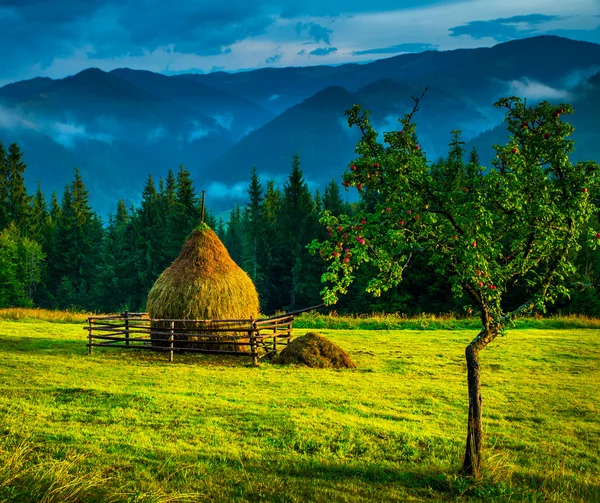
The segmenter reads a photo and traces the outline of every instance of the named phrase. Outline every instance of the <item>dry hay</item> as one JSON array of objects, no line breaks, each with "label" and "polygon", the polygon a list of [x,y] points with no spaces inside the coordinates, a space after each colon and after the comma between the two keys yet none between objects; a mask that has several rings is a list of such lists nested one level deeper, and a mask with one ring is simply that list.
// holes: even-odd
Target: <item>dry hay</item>
[{"label": "dry hay", "polygon": [[[204,337],[190,337],[175,334],[174,340],[206,340],[206,329],[247,326],[243,323],[221,324],[214,320],[248,320],[252,317],[256,318],[259,312],[259,303],[257,291],[251,279],[231,258],[227,250],[214,232],[205,224],[201,224],[191,234],[183,246],[182,251],[169,268],[164,271],[156,281],[148,295],[146,308],[151,318],[162,319],[209,320],[204,322],[194,323],[175,323],[175,328],[188,333],[200,335],[204,333]],[[195,347],[201,349],[214,349],[232,351],[249,351],[247,346],[203,344],[179,344],[174,347]],[[169,322],[153,322],[152,328],[165,333],[152,337],[153,345],[165,345],[166,333],[171,326]],[[243,334],[231,332],[222,332],[219,337],[207,340],[217,340],[232,341]],[[247,336],[238,342],[248,342]]]},{"label": "dry hay", "polygon": [[345,350],[324,337],[316,333],[311,332],[303,336],[294,339],[281,352],[277,359],[277,363],[288,364],[300,364],[315,368],[357,368]]}]

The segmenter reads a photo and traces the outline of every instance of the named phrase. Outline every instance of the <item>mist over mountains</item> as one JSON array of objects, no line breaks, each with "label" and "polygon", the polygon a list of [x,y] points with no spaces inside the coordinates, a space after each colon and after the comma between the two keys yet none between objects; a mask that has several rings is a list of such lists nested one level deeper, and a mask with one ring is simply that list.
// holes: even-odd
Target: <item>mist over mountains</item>
[{"label": "mist over mountains", "polygon": [[491,105],[501,96],[518,95],[534,102],[544,100],[572,103],[577,114],[565,119],[575,124],[576,159],[600,159],[597,118],[600,113],[600,45],[551,36],[543,36],[507,42],[488,48],[406,54],[366,64],[253,70],[239,73],[184,74],[170,77],[146,71],[119,69],[107,72],[92,68],[63,79],[37,78],[0,87],[0,140],[5,144],[17,141],[24,151],[27,184],[32,188],[39,179],[46,194],[55,191],[60,195],[78,165],[89,189],[92,205],[103,217],[114,209],[119,198],[136,203],[148,173],[157,179],[183,163],[192,173],[197,188],[207,190],[208,204],[218,212],[244,202],[250,169],[255,165],[264,181],[270,177],[281,182],[287,176],[293,154],[298,152],[306,178],[314,188],[339,177],[353,157],[358,132],[348,128],[343,112],[357,102],[372,111],[372,121],[380,133],[398,127],[397,119],[412,109],[412,98],[429,89],[415,118],[420,142],[431,161],[445,153],[451,130],[461,129],[469,145],[478,145],[484,165],[492,158],[491,144],[505,141],[502,114]]}]

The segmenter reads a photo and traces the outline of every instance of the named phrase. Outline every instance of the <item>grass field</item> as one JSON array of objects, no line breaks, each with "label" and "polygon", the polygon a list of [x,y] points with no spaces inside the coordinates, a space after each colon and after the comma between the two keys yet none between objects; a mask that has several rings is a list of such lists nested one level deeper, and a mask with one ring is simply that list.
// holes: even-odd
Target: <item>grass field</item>
[{"label": "grass field", "polygon": [[33,320],[0,322],[0,502],[173,502],[177,501],[370,502],[459,501],[600,502],[600,330],[591,329],[513,330],[482,353],[486,475],[476,483],[458,476],[465,435],[466,395],[464,348],[476,333],[472,330],[319,330],[346,349],[359,367],[355,370],[333,371],[262,364],[260,368],[248,367],[248,360],[176,355],[174,364],[161,355],[100,348],[88,357],[81,324]]}]

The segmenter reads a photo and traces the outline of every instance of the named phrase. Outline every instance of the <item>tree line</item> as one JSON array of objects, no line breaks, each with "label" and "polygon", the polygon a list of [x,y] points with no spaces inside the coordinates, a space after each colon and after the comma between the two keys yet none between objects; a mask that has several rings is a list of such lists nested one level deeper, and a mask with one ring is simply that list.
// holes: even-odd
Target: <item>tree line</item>
[{"label": "tree line", "polygon": [[[186,238],[200,221],[200,198],[189,171],[183,166],[155,182],[150,174],[144,184],[139,204],[129,207],[121,199],[105,223],[89,204],[89,193],[78,169],[60,198],[53,192],[48,201],[39,185],[33,195],[25,187],[23,154],[18,145],[13,143],[7,150],[0,142],[0,307],[40,307],[54,309],[78,309],[97,312],[144,311],[147,294],[157,277],[177,257]],[[266,314],[310,306],[321,302],[322,277],[327,265],[319,255],[311,255],[306,248],[310,242],[327,238],[330,232],[318,223],[323,209],[335,216],[355,214],[370,202],[366,199],[350,204],[345,201],[338,182],[333,180],[321,191],[311,192],[302,171],[300,157],[292,157],[289,175],[281,188],[270,179],[264,184],[254,167],[249,178],[247,204],[231,209],[227,219],[217,218],[208,209],[204,220],[218,234],[232,257],[251,277],[258,290],[262,311]],[[432,273],[425,254],[413,256],[412,268],[407,269],[403,284],[375,298],[365,292],[365,286],[375,273],[367,266],[361,270],[349,292],[336,306],[337,311],[357,313],[399,312],[411,315],[423,312],[441,313],[458,310],[461,302],[452,296],[450,283]],[[556,306],[565,311],[600,316],[600,302],[595,290],[586,288]],[[588,275],[584,280],[596,284],[600,260],[597,253],[583,253],[580,258]]]}]

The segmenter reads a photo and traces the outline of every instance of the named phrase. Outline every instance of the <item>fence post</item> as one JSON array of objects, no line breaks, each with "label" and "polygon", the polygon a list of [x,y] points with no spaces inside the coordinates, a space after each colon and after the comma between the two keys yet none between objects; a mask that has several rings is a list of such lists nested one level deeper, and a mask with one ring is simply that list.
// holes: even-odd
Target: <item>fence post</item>
[{"label": "fence post", "polygon": [[92,332],[93,328],[92,326],[92,322],[91,318],[88,318],[88,354],[91,355],[93,351],[92,340],[93,335]]},{"label": "fence post", "polygon": [[257,344],[256,337],[255,332],[256,334],[256,325],[252,316],[250,319],[250,329],[248,333],[249,335],[250,345],[251,351],[252,365],[256,367],[258,366]]},{"label": "fence post", "polygon": [[170,324],[171,326],[169,339],[170,343],[169,359],[169,363],[173,361],[174,333],[174,321],[171,321]]},{"label": "fence post", "polygon": [[130,345],[129,336],[130,336],[129,331],[129,312],[127,311],[126,311],[123,313],[125,318],[125,333],[126,341],[125,345],[128,346]]},{"label": "fence post", "polygon": [[277,352],[277,327],[278,323],[276,319],[275,324],[275,326],[273,330],[273,335],[274,333],[273,340],[273,351],[275,355]]}]

